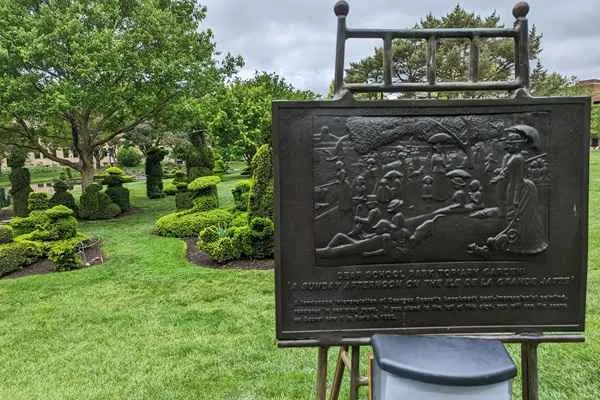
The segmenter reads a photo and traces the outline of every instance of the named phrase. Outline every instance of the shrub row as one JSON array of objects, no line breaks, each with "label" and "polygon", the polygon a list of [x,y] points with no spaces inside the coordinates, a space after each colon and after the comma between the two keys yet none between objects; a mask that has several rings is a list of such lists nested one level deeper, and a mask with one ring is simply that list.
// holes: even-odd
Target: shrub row
[{"label": "shrub row", "polygon": [[214,225],[207,227],[200,232],[198,246],[216,260],[222,262],[243,258],[259,259],[271,257],[273,253],[274,227],[272,221],[266,217],[253,217],[248,224],[241,218],[234,222],[239,225],[232,225],[228,228],[222,225]]},{"label": "shrub row", "polygon": [[153,233],[163,236],[176,237],[180,238],[197,236],[201,230],[209,226],[221,223],[228,224],[232,218],[232,214],[226,210],[220,209],[216,209],[202,212],[192,209],[166,215],[160,218],[156,221],[153,229]]}]

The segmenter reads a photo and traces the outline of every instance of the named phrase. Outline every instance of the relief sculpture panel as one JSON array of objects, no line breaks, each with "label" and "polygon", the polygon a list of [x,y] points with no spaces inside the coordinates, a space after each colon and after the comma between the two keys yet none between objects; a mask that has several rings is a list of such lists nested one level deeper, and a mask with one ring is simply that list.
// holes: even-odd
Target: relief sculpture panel
[{"label": "relief sculpture panel", "polygon": [[313,122],[313,208],[315,247],[315,264],[321,266],[356,265],[433,261],[501,260],[523,260],[544,253],[548,247],[549,185],[552,173],[547,152],[550,118],[545,112],[501,114],[412,117],[391,117],[359,116],[337,117],[317,116]]}]

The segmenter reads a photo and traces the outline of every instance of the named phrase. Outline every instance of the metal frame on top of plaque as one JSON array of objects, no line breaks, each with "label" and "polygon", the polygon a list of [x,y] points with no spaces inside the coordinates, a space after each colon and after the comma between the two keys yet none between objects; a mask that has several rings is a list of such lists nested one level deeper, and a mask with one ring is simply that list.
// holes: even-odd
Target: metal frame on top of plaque
[{"label": "metal frame on top of plaque", "polygon": [[[334,9],[338,19],[336,63],[334,86],[336,101],[273,102],[273,118],[276,206],[276,258],[277,336],[283,346],[363,343],[372,333],[455,333],[462,334],[584,331],[587,254],[587,225],[588,149],[590,98],[534,98],[529,96],[528,5],[522,1],[514,7],[515,28],[374,30],[346,28],[347,2],[339,1]],[[347,84],[343,81],[345,40],[352,38],[382,38],[384,47],[383,83]],[[505,82],[479,82],[479,38],[499,38],[515,39],[515,78]],[[427,39],[427,82],[397,82],[392,79],[392,39]],[[469,82],[438,82],[435,71],[437,42],[449,38],[470,38]],[[354,92],[426,92],[506,90],[514,92],[511,98],[478,100],[412,100],[354,101]]]}]

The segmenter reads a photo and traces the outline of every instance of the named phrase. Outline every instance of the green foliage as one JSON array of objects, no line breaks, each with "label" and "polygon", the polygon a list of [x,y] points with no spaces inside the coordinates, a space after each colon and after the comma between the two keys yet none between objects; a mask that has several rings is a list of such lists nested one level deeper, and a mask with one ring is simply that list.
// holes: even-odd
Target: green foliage
[{"label": "green foliage", "polygon": [[192,200],[194,210],[201,211],[207,211],[213,209],[218,208],[218,197],[214,195],[209,196],[203,196],[197,197]]},{"label": "green foliage", "polygon": [[9,159],[9,164],[11,167],[11,171],[9,177],[11,185],[10,194],[12,198],[14,212],[16,216],[23,217],[27,216],[29,214],[28,203],[29,194],[33,191],[30,186],[30,174],[28,169],[23,167],[24,159],[21,152],[17,151],[12,153]]},{"label": "green foliage", "polygon": [[274,227],[272,222],[269,218],[263,217],[256,217],[250,220],[249,224],[243,219],[243,215],[236,221],[231,222],[227,230],[221,225],[210,226],[201,231],[199,237],[198,246],[213,258],[220,262],[228,261],[241,258],[259,259],[273,257],[274,233]]},{"label": "green foliage", "polygon": [[241,212],[236,214],[235,215],[230,224],[231,227],[238,227],[248,225],[249,220],[249,216],[247,212]]},{"label": "green foliage", "polygon": [[206,176],[197,178],[188,184],[188,190],[199,196],[212,194],[216,192],[216,185],[221,182],[220,177],[216,176]]},{"label": "green foliage", "polygon": [[69,145],[83,162],[78,164],[61,157],[61,163],[81,170],[83,187],[91,183],[94,169],[93,157],[105,144],[153,118],[157,118],[169,108],[190,97],[202,98],[234,71],[237,62],[227,55],[221,64],[214,59],[216,51],[211,32],[202,28],[206,9],[193,0],[128,1],[110,0],[100,2],[74,1],[5,1],[0,8],[0,41],[2,73],[0,77],[0,119],[3,123],[1,132],[11,139],[16,136],[31,147],[42,147],[49,155],[54,147]]},{"label": "green foliage", "polygon": [[18,241],[0,245],[0,276],[16,271],[27,265],[31,264],[43,256],[44,252],[43,247],[40,243],[25,241]]},{"label": "green foliage", "polygon": [[257,152],[252,161],[253,179],[253,184],[249,196],[249,203],[248,210],[251,216],[272,217],[274,204],[273,193],[274,178],[273,173],[271,149],[269,145],[263,145]]},{"label": "green foliage", "polygon": [[252,180],[243,180],[238,182],[232,191],[233,196],[235,205],[235,209],[239,211],[246,211],[248,208],[248,201],[249,195],[252,185]]},{"label": "green foliage", "polygon": [[30,233],[36,230],[45,228],[49,221],[49,219],[46,213],[42,211],[34,211],[27,217],[16,217],[12,219],[8,224],[13,228],[15,236],[19,236]]},{"label": "green foliage", "polygon": [[186,171],[178,170],[174,173],[174,179],[173,177],[172,182],[175,186],[179,186],[179,184],[185,183],[187,188],[187,184],[189,181],[185,172]]},{"label": "green foliage", "polygon": [[187,135],[187,140],[180,141],[174,150],[177,157],[185,160],[188,180],[193,180],[199,177],[204,176],[211,175],[214,167],[214,161],[212,151],[208,144],[208,139],[205,129],[194,126]]},{"label": "green foliage", "polygon": [[135,167],[141,164],[141,155],[134,149],[130,147],[123,147],[117,154],[117,160],[118,164],[124,167]]},{"label": "green foliage", "polygon": [[44,192],[30,192],[28,199],[28,209],[31,211],[41,210],[42,211],[48,209],[49,205],[49,201],[48,194]]},{"label": "green foliage", "polygon": [[175,196],[175,202],[177,210],[184,210],[191,209],[194,205],[192,200],[191,193],[187,192],[187,190],[183,190],[183,186],[178,186],[177,189],[178,190]]},{"label": "green foliage", "polygon": [[161,198],[165,196],[165,192],[163,190],[163,172],[161,164],[162,161],[168,152],[161,148],[153,147],[146,153],[145,169],[147,194],[148,198],[153,199]]},{"label": "green foliage", "polygon": [[228,169],[228,168],[225,162],[221,159],[216,159],[214,164],[215,164],[214,168],[213,169],[213,173],[217,175],[221,175],[226,173]]},{"label": "green foliage", "polygon": [[121,212],[127,211],[130,207],[130,193],[128,189],[122,186],[110,186],[104,191],[108,195],[112,202],[119,206]]},{"label": "green foliage", "polygon": [[3,244],[8,243],[13,241],[14,237],[14,232],[10,225],[0,225],[0,244]]},{"label": "green foliage", "polygon": [[191,195],[191,200],[192,200],[194,209],[200,211],[206,211],[219,207],[218,199],[217,184],[221,182],[221,179],[217,176],[206,176],[204,177],[196,178],[195,180],[188,184],[188,190]]},{"label": "green foliage", "polygon": [[220,209],[216,209],[204,212],[198,212],[190,210],[168,214],[158,219],[154,224],[153,233],[161,236],[182,237],[196,237],[203,228],[221,223],[227,224],[232,218],[232,214],[226,210]]},{"label": "green foliage", "polygon": [[76,269],[81,267],[81,259],[77,247],[80,242],[81,244],[81,238],[77,237],[70,240],[63,240],[52,244],[49,248],[48,257],[55,267],[57,271],[67,271]]},{"label": "green foliage", "polygon": [[118,167],[112,166],[105,169],[105,173],[112,175],[120,176],[124,175],[124,171],[120,168]]},{"label": "green foliage", "polygon": [[307,100],[316,98],[315,94],[309,91],[297,90],[283,78],[277,75],[264,72],[257,72],[253,78],[246,80],[239,79],[232,82],[227,88],[216,95],[206,99],[204,109],[204,118],[208,123],[208,130],[218,153],[224,161],[229,161],[235,158],[243,158],[249,165],[257,149],[263,144],[271,142],[271,104],[273,100]]},{"label": "green foliage", "polygon": [[101,192],[102,186],[98,184],[94,183],[88,186],[80,197],[79,214],[80,218],[85,219],[104,219],[113,218],[122,212],[121,211],[120,206],[113,202],[107,194]]},{"label": "green foliage", "polygon": [[5,188],[0,188],[0,209],[6,207],[10,205],[10,198],[7,194],[7,192]]},{"label": "green foliage", "polygon": [[600,137],[600,104],[595,104],[592,106],[591,117],[591,136],[596,138]]},{"label": "green foliage", "polygon": [[48,217],[51,223],[52,222],[53,222],[63,218],[68,218],[73,216],[74,214],[73,210],[63,205],[57,205],[45,211],[45,213]]},{"label": "green foliage", "polygon": [[55,191],[54,195],[50,199],[48,203],[48,207],[53,207],[59,205],[63,205],[71,209],[78,216],[78,208],[75,199],[73,195],[67,191],[71,187],[64,179],[60,179],[55,181],[53,186]]},{"label": "green foliage", "polygon": [[236,246],[231,238],[227,237],[222,237],[211,243],[202,245],[202,249],[206,251],[211,257],[217,261],[222,263],[240,258],[240,250]]},{"label": "green foliage", "polygon": [[164,194],[168,196],[172,196],[176,195],[177,191],[177,187],[172,183],[166,183],[163,190]]}]

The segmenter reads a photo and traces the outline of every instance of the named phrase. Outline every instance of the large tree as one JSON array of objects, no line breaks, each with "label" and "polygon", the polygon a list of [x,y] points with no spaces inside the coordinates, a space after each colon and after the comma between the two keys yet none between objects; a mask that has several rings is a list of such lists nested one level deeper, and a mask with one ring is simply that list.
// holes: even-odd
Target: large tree
[{"label": "large tree", "polygon": [[[0,132],[3,136],[2,141],[40,152],[46,157],[81,172],[83,187],[92,182],[94,171],[93,155],[105,144],[157,116],[170,104],[190,95],[200,97],[210,92],[225,72],[215,60],[215,48],[210,30],[202,30],[201,23],[207,11],[194,0],[108,0],[100,1],[78,0],[0,0]],[[75,162],[57,156],[56,148],[70,146],[80,159]],[[226,65],[231,67],[231,58],[226,58]]]},{"label": "large tree", "polygon": [[246,80],[238,79],[233,80],[219,95],[214,98],[212,104],[201,108],[204,115],[203,119],[207,124],[209,134],[217,151],[227,160],[236,157],[242,157],[249,165],[258,148],[263,144],[270,142],[271,128],[271,101],[276,100],[309,100],[317,97],[312,91],[297,89],[283,78],[274,73],[256,72],[254,77]]},{"label": "large tree", "polygon": [[[409,40],[399,39],[392,42],[392,82],[418,82],[426,80],[427,72],[427,43],[423,40]],[[479,41],[480,51],[480,79],[494,81],[508,80],[514,73],[514,41],[507,39],[487,39]],[[444,39],[439,41],[436,51],[436,66],[438,81],[464,81],[468,80],[469,63],[468,58],[470,44],[468,40],[456,39]],[[495,28],[504,27],[499,16],[495,13],[483,17],[474,13],[467,11],[457,4],[454,9],[445,16],[437,17],[429,14],[412,28],[418,29],[427,28]],[[353,83],[383,83],[383,51],[382,47],[376,47],[372,55],[350,65],[346,72],[346,81]],[[541,35],[538,35],[534,26],[530,32],[530,59],[536,59],[541,50],[540,43]],[[364,96],[371,98],[382,97],[381,92]],[[440,95],[452,97],[454,94],[445,93]],[[436,96],[441,94],[432,94]]]}]

